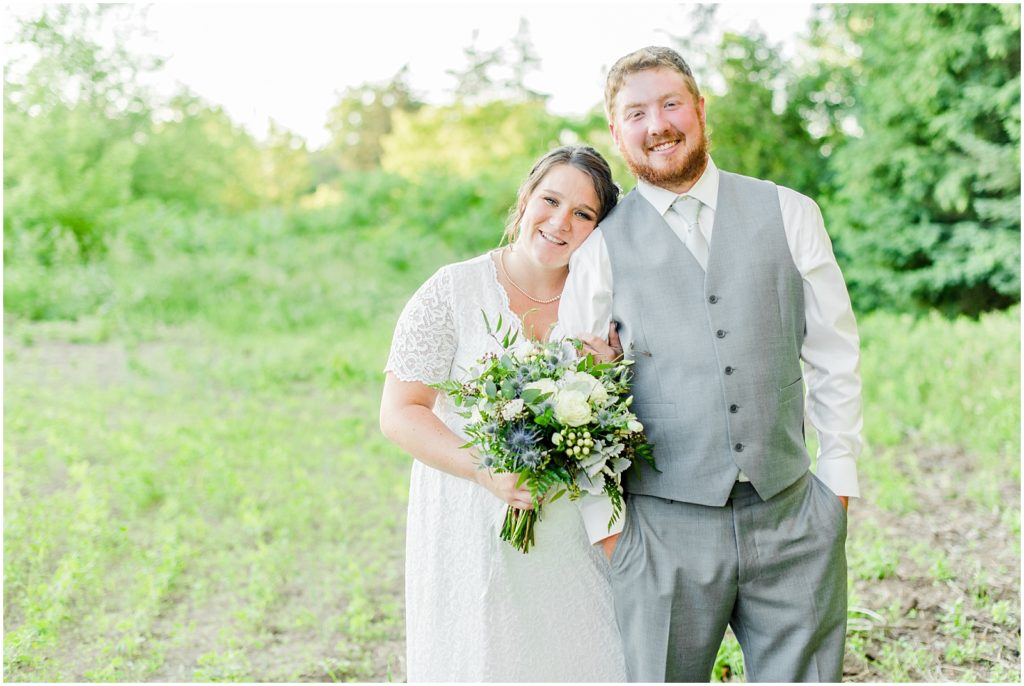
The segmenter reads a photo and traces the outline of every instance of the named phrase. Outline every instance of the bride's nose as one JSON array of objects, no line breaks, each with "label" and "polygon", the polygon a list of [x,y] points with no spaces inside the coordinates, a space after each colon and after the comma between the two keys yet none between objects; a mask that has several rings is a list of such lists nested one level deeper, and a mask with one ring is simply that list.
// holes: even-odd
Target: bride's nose
[{"label": "bride's nose", "polygon": [[553,213],[548,220],[548,224],[555,229],[568,231],[571,228],[569,219],[570,213],[568,210],[559,209],[559,211]]}]

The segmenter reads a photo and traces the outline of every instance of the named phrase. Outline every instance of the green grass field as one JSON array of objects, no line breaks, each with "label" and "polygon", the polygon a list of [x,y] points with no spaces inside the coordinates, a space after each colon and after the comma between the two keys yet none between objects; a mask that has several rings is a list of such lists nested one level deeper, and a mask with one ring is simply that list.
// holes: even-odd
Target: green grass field
[{"label": "green grass field", "polygon": [[[402,588],[408,457],[386,442],[377,430],[377,404],[392,326],[406,297],[437,267],[495,244],[499,230],[481,225],[489,200],[476,198],[462,220],[469,229],[437,231],[428,206],[415,222],[360,220],[360,207],[295,214],[265,212],[236,220],[151,213],[127,218],[104,260],[82,266],[72,253],[40,262],[27,238],[9,237],[6,247],[4,353],[4,679],[11,681],[400,681],[404,679]],[[868,447],[860,463],[864,498],[851,503],[848,681],[1020,681],[1020,314],[1017,308],[973,321],[877,314],[861,319]],[[742,661],[731,638],[723,647],[715,678],[742,680]]]}]

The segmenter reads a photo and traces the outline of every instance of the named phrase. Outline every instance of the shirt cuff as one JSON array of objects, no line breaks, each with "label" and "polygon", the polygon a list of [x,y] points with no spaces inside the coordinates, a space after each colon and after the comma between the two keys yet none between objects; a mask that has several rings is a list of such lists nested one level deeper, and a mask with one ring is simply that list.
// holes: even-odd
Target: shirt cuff
[{"label": "shirt cuff", "polygon": [[843,457],[824,460],[819,459],[816,472],[818,478],[838,496],[860,497],[860,492],[855,459],[851,457]]},{"label": "shirt cuff", "polygon": [[619,533],[623,530],[625,513],[624,506],[617,520],[609,528],[609,522],[613,513],[611,499],[606,495],[597,495],[585,494],[577,502],[590,543],[595,544],[608,537]]}]

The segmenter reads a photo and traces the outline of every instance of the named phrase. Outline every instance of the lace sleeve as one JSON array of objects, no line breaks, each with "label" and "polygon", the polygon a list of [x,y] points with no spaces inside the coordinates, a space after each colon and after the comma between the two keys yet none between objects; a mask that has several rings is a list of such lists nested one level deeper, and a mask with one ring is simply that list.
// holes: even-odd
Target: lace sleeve
[{"label": "lace sleeve", "polygon": [[396,326],[385,372],[391,372],[402,381],[417,381],[427,384],[437,383],[449,378],[457,344],[457,339],[451,300],[451,271],[446,267],[439,270],[419,288],[403,309]]}]

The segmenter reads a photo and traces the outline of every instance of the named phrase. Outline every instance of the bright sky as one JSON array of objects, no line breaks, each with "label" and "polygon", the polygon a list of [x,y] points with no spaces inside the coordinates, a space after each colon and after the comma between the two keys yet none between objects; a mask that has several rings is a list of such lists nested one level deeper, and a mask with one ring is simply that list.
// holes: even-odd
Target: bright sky
[{"label": "bright sky", "polygon": [[[154,33],[156,52],[168,58],[160,88],[169,93],[177,81],[185,84],[206,99],[222,106],[234,120],[259,136],[265,132],[269,117],[306,139],[313,149],[327,142],[326,115],[344,87],[387,80],[408,63],[412,87],[432,102],[445,102],[455,81],[444,72],[465,66],[462,49],[472,44],[474,30],[479,30],[476,45],[485,50],[506,43],[517,32],[520,17],[525,17],[541,69],[527,81],[532,88],[552,95],[551,109],[564,114],[580,114],[601,101],[605,71],[618,57],[646,44],[667,44],[666,32],[686,36],[688,13],[684,5],[659,3],[521,2],[479,2],[473,3],[408,3],[262,4],[224,3],[194,4],[160,3],[150,6],[147,23]],[[756,23],[773,42],[785,43],[789,52],[806,31],[810,3],[721,4],[717,14],[721,30],[745,31]]]}]

